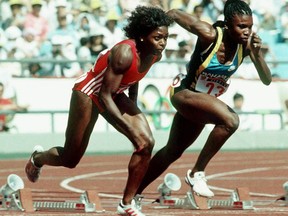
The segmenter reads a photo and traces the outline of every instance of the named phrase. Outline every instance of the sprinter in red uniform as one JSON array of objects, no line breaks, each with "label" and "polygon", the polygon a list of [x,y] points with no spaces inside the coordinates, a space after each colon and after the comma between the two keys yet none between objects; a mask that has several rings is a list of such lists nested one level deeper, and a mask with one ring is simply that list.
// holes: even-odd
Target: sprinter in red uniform
[{"label": "sprinter in red uniform", "polygon": [[[75,168],[84,154],[88,144],[91,133],[100,114],[121,133],[125,135],[131,142],[135,149],[131,157],[128,168],[129,173],[123,197],[117,209],[119,214],[126,215],[142,216],[144,215],[135,205],[133,199],[145,173],[148,167],[154,143],[153,137],[145,116],[137,106],[138,83],[146,74],[152,65],[161,59],[163,51],[166,45],[168,36],[168,27],[173,21],[163,10],[157,7],[152,7],[138,6],[128,19],[128,23],[124,30],[128,39],[120,42],[114,46],[109,50],[103,51],[99,56],[92,69],[77,80],[74,86],[71,99],[68,123],[66,131],[66,139],[64,147],[54,147],[45,152],[41,147],[36,147],[27,164],[25,169],[28,179],[34,183],[38,180],[41,169],[44,165],[57,166],[63,166],[69,168]],[[128,95],[123,91],[128,90]]]}]

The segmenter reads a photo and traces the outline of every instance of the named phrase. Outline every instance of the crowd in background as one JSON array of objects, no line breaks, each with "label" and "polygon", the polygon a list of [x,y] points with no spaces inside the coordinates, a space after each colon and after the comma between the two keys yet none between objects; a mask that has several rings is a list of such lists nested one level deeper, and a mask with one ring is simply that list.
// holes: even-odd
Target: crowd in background
[{"label": "crowd in background", "polygon": [[[0,82],[2,87],[0,100],[0,110],[4,110],[8,103],[6,99],[8,98],[10,106],[22,107],[16,104],[14,88],[11,82],[12,77],[76,77],[89,70],[100,52],[120,41],[125,39],[122,29],[131,11],[138,5],[157,5],[166,10],[177,8],[199,17],[200,19],[210,23],[223,19],[222,13],[225,0],[1,0],[0,5]],[[253,30],[259,34],[263,41],[262,50],[274,76],[281,79],[288,79],[288,59],[287,55],[288,41],[288,0],[268,0],[264,2],[257,0],[245,0],[253,10],[254,23]],[[153,66],[147,76],[158,78],[171,78],[180,73],[186,74],[185,63],[189,60],[197,39],[195,35],[190,34],[178,25],[174,24],[169,29],[169,39],[161,61]],[[234,76],[247,79],[258,79],[257,73],[249,58],[246,58]],[[5,129],[3,118],[4,115],[0,115],[0,131]],[[278,63],[282,60],[287,63]]]},{"label": "crowd in background", "polygon": [[[85,72],[90,68],[100,52],[125,38],[122,29],[130,12],[138,5],[158,5],[167,10],[171,8],[179,8],[189,13],[193,13],[201,19],[211,23],[223,18],[222,12],[225,0],[123,0],[26,0],[1,0],[0,10],[0,60],[14,59],[19,61],[0,62],[0,69],[10,73],[14,76],[37,77],[75,77]],[[268,60],[277,61],[279,51],[272,48],[280,44],[283,50],[287,51],[288,45],[288,0],[267,0],[259,5],[259,0],[244,0],[252,7],[254,14],[254,30],[258,32],[263,39],[263,50]],[[150,77],[172,77],[180,72],[185,73],[185,65],[177,63],[177,60],[189,59],[194,47],[196,39],[194,35],[189,34],[176,24],[170,28],[170,34],[167,46],[162,60],[168,62],[156,65],[151,69]],[[245,78],[257,78],[256,73],[248,61],[239,70],[238,76]],[[270,65],[274,76],[281,78],[288,78],[280,70],[276,63]]]}]

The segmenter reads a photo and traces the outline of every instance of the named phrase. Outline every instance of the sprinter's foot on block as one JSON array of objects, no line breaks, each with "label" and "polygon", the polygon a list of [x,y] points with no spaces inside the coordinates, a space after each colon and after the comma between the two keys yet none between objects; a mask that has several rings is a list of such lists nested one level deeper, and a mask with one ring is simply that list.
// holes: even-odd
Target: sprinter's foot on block
[{"label": "sprinter's foot on block", "polygon": [[206,197],[210,198],[214,196],[214,194],[209,188],[207,184],[207,180],[203,171],[197,172],[195,172],[193,178],[190,177],[191,170],[188,170],[185,179],[186,183],[190,186],[197,195]]}]

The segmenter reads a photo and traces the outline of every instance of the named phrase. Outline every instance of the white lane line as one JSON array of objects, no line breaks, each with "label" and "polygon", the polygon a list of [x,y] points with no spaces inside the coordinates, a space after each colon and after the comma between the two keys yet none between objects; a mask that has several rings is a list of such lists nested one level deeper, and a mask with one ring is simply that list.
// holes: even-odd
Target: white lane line
[{"label": "white lane line", "polygon": [[69,186],[69,183],[74,181],[76,180],[83,179],[91,177],[99,176],[108,175],[119,173],[122,173],[127,172],[127,169],[117,169],[119,170],[114,170],[99,172],[84,174],[76,176],[69,178],[68,178],[64,180],[60,183],[60,186],[70,191],[77,192],[77,193],[81,193],[85,192],[85,190],[79,189],[75,187]]},{"label": "white lane line", "polygon": [[[214,174],[207,176],[206,175],[207,180],[230,175],[234,175],[238,174],[249,173],[265,171],[272,170],[279,170],[288,169],[288,166],[281,166],[279,167],[265,167],[251,168],[226,172]],[[234,190],[225,188],[214,186],[209,185],[209,189],[210,187],[211,189],[225,192],[234,192],[232,191]],[[259,193],[250,192],[250,194],[256,196],[273,197],[277,197],[280,195],[275,194],[271,194]]]},{"label": "white lane line", "polygon": [[[78,180],[92,177],[99,176],[109,175],[119,173],[123,173],[127,172],[127,169],[121,169],[119,170],[114,170],[99,172],[84,174],[65,179],[60,184],[60,186],[70,191],[81,193],[85,192],[85,190],[70,186],[69,183]],[[288,166],[282,166],[278,167],[260,167],[237,170],[226,172],[218,173],[206,176],[207,179],[213,179],[225,176],[241,174],[245,173],[262,172],[260,171],[277,170],[288,169]],[[208,185],[211,189],[230,193],[234,191],[231,189],[214,186]],[[275,197],[280,196],[275,194],[258,193],[250,192],[251,195],[258,196],[271,197]],[[121,198],[121,196],[114,195],[108,194],[100,194],[103,196],[114,198]],[[176,166],[175,165],[174,170]]]}]

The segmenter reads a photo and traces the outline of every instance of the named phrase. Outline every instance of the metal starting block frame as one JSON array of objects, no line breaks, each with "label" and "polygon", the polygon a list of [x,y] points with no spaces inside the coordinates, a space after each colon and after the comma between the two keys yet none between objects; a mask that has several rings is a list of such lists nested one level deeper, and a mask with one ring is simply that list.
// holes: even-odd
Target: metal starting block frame
[{"label": "metal starting block frame", "polygon": [[32,197],[32,193],[30,189],[21,189],[8,196],[3,196],[0,204],[1,210],[12,210],[29,212],[40,211],[66,211],[102,213],[106,211],[101,206],[100,200],[96,191],[90,190],[86,191],[79,196],[81,197],[77,200],[67,201],[33,201]]},{"label": "metal starting block frame", "polygon": [[244,210],[249,210],[253,209],[253,201],[251,201],[249,193],[249,189],[245,187],[241,188],[236,188],[232,193],[229,199],[225,200],[217,200],[197,195],[192,189],[185,194],[187,195],[183,198],[174,198],[170,196],[160,196],[159,200],[160,206],[169,208],[192,209],[204,210],[205,209],[232,209],[237,210],[235,209]]}]

